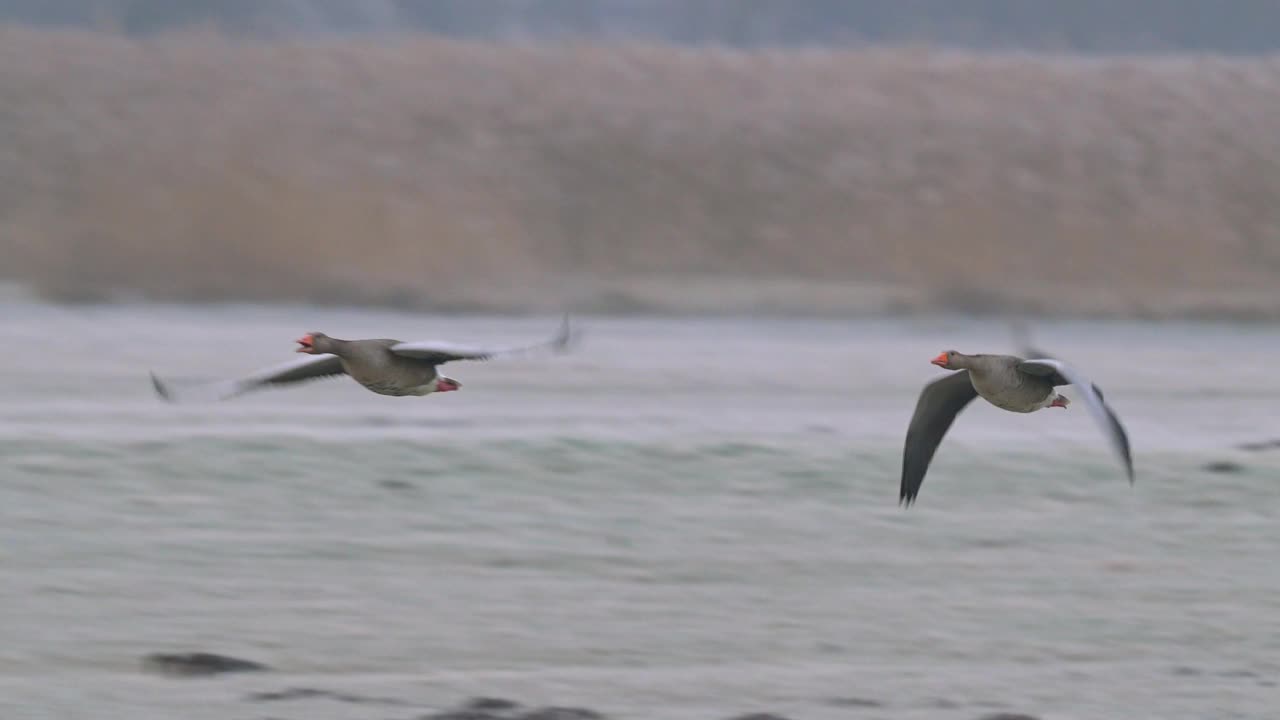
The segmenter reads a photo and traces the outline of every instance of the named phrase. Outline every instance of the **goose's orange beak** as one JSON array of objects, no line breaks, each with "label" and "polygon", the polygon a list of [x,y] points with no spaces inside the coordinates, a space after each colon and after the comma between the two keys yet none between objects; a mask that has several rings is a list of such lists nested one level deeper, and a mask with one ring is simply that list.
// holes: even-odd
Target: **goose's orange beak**
[{"label": "goose's orange beak", "polygon": [[940,367],[946,368],[949,364],[947,353],[941,353],[931,361],[931,363]]},{"label": "goose's orange beak", "polygon": [[307,352],[313,349],[313,339],[312,335],[308,334],[294,341],[301,347],[296,348],[296,352]]}]

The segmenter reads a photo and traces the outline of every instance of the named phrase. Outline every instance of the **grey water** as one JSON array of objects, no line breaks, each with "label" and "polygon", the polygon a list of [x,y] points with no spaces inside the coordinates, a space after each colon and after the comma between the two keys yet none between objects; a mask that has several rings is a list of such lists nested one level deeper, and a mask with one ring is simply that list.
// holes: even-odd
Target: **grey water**
[{"label": "grey water", "polygon": [[[150,392],[149,369],[185,386],[229,377],[294,357],[292,339],[305,332],[498,344],[534,341],[555,331],[557,317],[440,316],[302,307],[54,306],[16,300],[0,305],[0,710],[3,718],[257,719],[413,718],[478,695],[592,708],[611,717],[686,720],[768,711],[794,718],[968,719],[1000,711],[1063,719],[1274,717],[1280,655],[1280,453],[1244,453],[1233,445],[1280,435],[1274,328],[1183,323],[1044,322],[1035,342],[1086,370],[1129,427],[1139,479],[1131,488],[1082,405],[1019,416],[976,403],[962,414],[938,454],[916,507],[896,504],[902,439],[920,387],[944,372],[928,363],[940,350],[1012,351],[1005,326],[977,319],[820,320],[579,317],[581,344],[567,356],[448,365],[463,390],[426,399],[374,396],[344,377],[220,402],[164,405]],[[144,672],[139,659],[151,652],[220,651],[271,665],[271,673],[181,679]],[[262,705],[249,695],[302,686],[397,700],[397,706],[346,704],[319,697]],[[1206,473],[1207,461],[1239,461],[1237,474]]]}]

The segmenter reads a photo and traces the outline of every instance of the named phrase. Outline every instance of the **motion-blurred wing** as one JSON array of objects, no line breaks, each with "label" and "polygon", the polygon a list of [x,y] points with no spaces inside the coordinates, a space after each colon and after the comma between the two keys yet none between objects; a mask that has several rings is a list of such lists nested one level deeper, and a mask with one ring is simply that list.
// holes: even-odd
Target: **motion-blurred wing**
[{"label": "motion-blurred wing", "polygon": [[[260,370],[240,379],[215,383],[190,389],[197,395],[220,400],[229,399],[266,386],[284,386],[321,378],[342,375],[346,372],[339,357],[327,354],[301,358]],[[172,387],[151,373],[152,384],[158,396],[168,402],[177,402],[178,398]]]},{"label": "motion-blurred wing", "polygon": [[[1030,326],[1026,319],[1021,316],[1017,316],[1009,321],[1011,334],[1019,356],[1026,358],[1050,358],[1051,354],[1032,346]],[[1070,384],[1066,381],[1054,385]]]},{"label": "motion-blurred wing", "polygon": [[391,352],[401,356],[425,361],[436,365],[459,360],[487,360],[499,357],[532,354],[548,350],[557,353],[565,352],[570,344],[572,336],[568,317],[566,315],[557,334],[550,340],[529,346],[488,348],[462,345],[441,341],[419,341],[398,343],[390,347]]}]

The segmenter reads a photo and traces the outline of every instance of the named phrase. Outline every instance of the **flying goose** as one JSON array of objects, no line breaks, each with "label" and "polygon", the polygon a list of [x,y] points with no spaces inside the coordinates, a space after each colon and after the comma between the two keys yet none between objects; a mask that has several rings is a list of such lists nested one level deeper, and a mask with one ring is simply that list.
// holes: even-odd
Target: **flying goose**
[{"label": "flying goose", "polygon": [[980,396],[996,407],[1013,412],[1029,413],[1048,407],[1066,408],[1071,401],[1057,392],[1055,387],[1074,384],[1081,392],[1083,402],[1093,418],[1104,430],[1112,447],[1124,465],[1130,484],[1135,480],[1127,435],[1115,414],[1105,403],[1100,390],[1072,367],[1058,360],[1046,358],[1026,359],[1011,355],[966,355],[949,349],[930,361],[941,368],[958,371],[926,385],[919,397],[905,440],[899,503],[908,506],[914,502],[934,453],[958,414],[976,397]]},{"label": "flying goose", "polygon": [[[459,381],[439,373],[436,366],[459,360],[481,360],[548,350],[559,353],[567,350],[571,338],[569,321],[566,315],[556,336],[548,341],[525,347],[483,348],[438,341],[404,342],[392,339],[346,340],[330,337],[320,332],[309,332],[298,339],[296,351],[310,356],[260,370],[239,379],[217,383],[213,389],[218,399],[227,399],[269,386],[285,386],[320,378],[348,375],[365,388],[377,394],[393,396],[422,396],[438,392],[456,391],[463,386]],[[159,379],[153,371],[151,378],[156,393],[164,400],[175,401],[176,397],[170,386]]]}]

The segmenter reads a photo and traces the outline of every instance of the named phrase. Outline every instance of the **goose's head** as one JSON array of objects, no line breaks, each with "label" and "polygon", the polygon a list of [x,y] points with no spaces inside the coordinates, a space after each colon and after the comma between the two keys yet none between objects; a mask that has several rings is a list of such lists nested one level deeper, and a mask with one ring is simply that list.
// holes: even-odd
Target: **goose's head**
[{"label": "goose's head", "polygon": [[945,369],[959,369],[957,362],[958,358],[963,357],[961,354],[954,350],[946,350],[934,358],[931,363]]},{"label": "goose's head", "polygon": [[331,351],[330,348],[331,338],[324,334],[319,332],[311,332],[304,335],[295,341],[299,346],[295,351],[299,353],[314,354],[324,354]]}]

